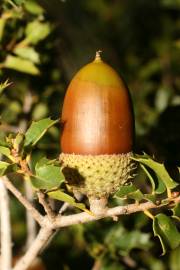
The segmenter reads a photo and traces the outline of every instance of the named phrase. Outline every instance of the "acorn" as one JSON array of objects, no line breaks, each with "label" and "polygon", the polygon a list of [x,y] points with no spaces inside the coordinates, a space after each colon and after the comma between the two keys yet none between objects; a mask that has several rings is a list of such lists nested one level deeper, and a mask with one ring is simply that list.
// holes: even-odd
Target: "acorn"
[{"label": "acorn", "polygon": [[67,183],[72,189],[74,193],[86,194],[90,202],[90,209],[97,213],[105,209],[109,195],[117,191],[120,186],[125,184],[131,177],[131,172],[133,167],[133,163],[131,158],[132,154],[134,127],[134,119],[131,101],[128,89],[122,79],[113,68],[101,60],[100,53],[98,50],[94,61],[88,64],[79,70],[70,83],[66,93],[62,110],[62,114],[61,121],[63,124],[61,136],[61,146],[62,152],[60,155],[60,160]]}]

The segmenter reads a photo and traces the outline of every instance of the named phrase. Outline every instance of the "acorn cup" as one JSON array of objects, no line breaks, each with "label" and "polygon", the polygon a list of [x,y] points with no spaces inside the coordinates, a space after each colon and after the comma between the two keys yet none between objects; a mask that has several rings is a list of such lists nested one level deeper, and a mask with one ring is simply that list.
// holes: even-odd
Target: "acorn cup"
[{"label": "acorn cup", "polygon": [[101,214],[105,211],[109,195],[117,191],[119,187],[127,182],[131,178],[131,172],[134,166],[131,158],[132,154],[134,127],[134,121],[131,101],[128,90],[124,83],[115,70],[101,60],[99,52],[97,53],[94,61],[81,68],[71,81],[66,93],[62,111],[62,116],[61,120],[63,124],[61,139],[61,146],[62,152],[60,155],[60,159],[67,184],[72,187],[74,193],[80,192],[88,197],[90,204],[90,209],[96,214]]}]

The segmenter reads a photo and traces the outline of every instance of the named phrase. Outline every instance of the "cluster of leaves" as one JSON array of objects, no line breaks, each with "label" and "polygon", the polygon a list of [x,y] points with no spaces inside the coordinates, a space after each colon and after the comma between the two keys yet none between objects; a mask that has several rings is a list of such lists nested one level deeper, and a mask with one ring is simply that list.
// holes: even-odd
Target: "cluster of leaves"
[{"label": "cluster of leaves", "polygon": [[[160,203],[165,206],[169,203],[169,199],[173,196],[172,190],[179,189],[179,183],[173,180],[165,168],[164,164],[158,162],[154,160],[148,155],[144,154],[145,155],[135,155],[134,160],[140,163],[140,166],[143,170],[147,176],[150,182],[151,186],[151,193],[145,194],[133,184],[122,186],[119,190],[115,195],[119,198],[124,198],[133,199],[139,203],[139,202],[143,200],[148,201],[155,203]],[[154,216],[150,214],[150,216],[153,220],[153,227],[154,235],[159,237],[162,245],[163,250],[163,254],[165,254],[168,247],[173,248],[171,249],[178,247],[180,244],[180,234],[173,221],[180,221],[180,212],[179,214],[180,206],[179,202],[172,210],[172,215],[170,217],[162,213],[158,214]],[[179,192],[174,192],[175,196],[179,196]],[[165,198],[162,196],[165,195]]]},{"label": "cluster of leaves", "polygon": [[[54,44],[51,38],[54,32],[54,25],[46,17],[45,9],[34,0],[22,1],[7,1],[3,0],[0,9],[0,70],[1,82],[6,81],[6,83],[1,83],[0,88],[0,119],[1,123],[0,134],[0,138],[3,138],[7,132],[16,132],[20,130],[24,131],[27,127],[28,122],[32,120],[36,120],[47,117],[50,111],[52,116],[56,119],[59,115],[59,105],[54,107],[54,102],[51,97],[56,95],[57,91],[61,91],[63,82],[59,81],[60,73],[57,69],[56,65],[51,63],[53,60],[52,56],[54,48]],[[37,155],[48,149],[50,143],[51,148],[47,151],[58,152],[57,142],[59,134],[57,126],[53,126],[50,130],[48,134],[51,139],[51,143],[47,137],[46,141],[41,141],[40,149]],[[7,88],[9,81],[12,81],[11,87]]]},{"label": "cluster of leaves", "polygon": [[10,173],[19,173],[24,175],[25,179],[29,178],[35,190],[43,190],[48,196],[57,200],[63,201],[68,203],[74,206],[90,213],[86,208],[84,204],[80,203],[76,203],[75,199],[71,196],[65,193],[61,187],[61,186],[65,181],[63,174],[62,174],[59,162],[56,159],[52,160],[42,157],[35,163],[32,159],[32,155],[31,154],[34,147],[46,132],[50,128],[60,120],[51,120],[50,118],[46,118],[38,121],[37,122],[33,122],[25,134],[19,133],[15,135],[11,134],[4,140],[0,140],[0,154],[6,157],[8,160],[4,161],[0,161],[0,176],[6,175]]},{"label": "cluster of leaves", "polygon": [[[50,24],[44,20],[43,13],[43,9],[34,1],[5,1],[2,7],[3,11],[0,20],[0,37],[1,47],[5,52],[4,45],[5,43],[7,53],[5,54],[3,59],[0,64],[1,68],[13,69],[30,74],[35,75],[39,74],[39,70],[37,65],[40,64],[40,56],[36,49],[36,47],[40,41],[44,40],[49,34],[51,30]],[[13,24],[18,24],[20,25],[22,21],[26,21],[25,27],[19,27],[18,31],[13,31],[15,32],[10,34],[5,30],[9,27],[13,28],[12,27]],[[31,18],[29,21],[27,17],[31,13]]]}]

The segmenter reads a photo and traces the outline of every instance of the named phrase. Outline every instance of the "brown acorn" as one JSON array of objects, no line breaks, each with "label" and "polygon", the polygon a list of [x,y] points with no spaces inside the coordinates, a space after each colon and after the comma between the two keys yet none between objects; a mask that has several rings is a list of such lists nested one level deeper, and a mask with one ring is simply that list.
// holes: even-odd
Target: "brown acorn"
[{"label": "brown acorn", "polygon": [[62,117],[63,127],[61,137],[61,146],[62,152],[60,155],[60,160],[62,164],[64,174],[68,184],[72,187],[73,191],[83,193],[88,197],[90,201],[104,201],[122,185],[128,181],[133,166],[131,160],[133,142],[134,122],[131,102],[128,90],[124,83],[115,70],[101,60],[99,52],[97,52],[95,60],[82,68],[73,78],[67,90],[62,111]]}]

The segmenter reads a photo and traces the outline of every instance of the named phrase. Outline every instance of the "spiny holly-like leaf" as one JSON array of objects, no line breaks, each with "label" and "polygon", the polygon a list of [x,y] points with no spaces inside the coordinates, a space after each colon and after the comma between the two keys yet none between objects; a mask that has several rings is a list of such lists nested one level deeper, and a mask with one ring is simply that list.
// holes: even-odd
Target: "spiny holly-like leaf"
[{"label": "spiny holly-like leaf", "polygon": [[146,155],[141,155],[143,156],[136,155],[133,159],[147,166],[152,169],[165,185],[167,188],[171,189],[175,188],[178,184],[172,179],[166,170],[164,164],[159,163],[155,161],[148,156]]},{"label": "spiny holly-like leaf", "polygon": [[156,215],[153,220],[153,227],[154,235],[159,237],[162,246],[163,252],[162,256],[163,255],[165,254],[168,247],[170,247],[172,250],[180,245],[180,234],[177,229],[171,218],[165,215],[160,213],[161,214]]},{"label": "spiny holly-like leaf", "polygon": [[152,193],[156,192],[155,191],[155,183],[153,178],[147,169],[143,164],[140,164],[141,167],[145,173],[148,177],[148,178],[150,181],[152,188]]},{"label": "spiny holly-like leaf", "polygon": [[32,178],[31,176],[31,181],[34,187],[38,189],[43,189],[48,190],[52,189],[57,188],[64,182],[64,175],[62,174],[60,166],[58,166],[52,163],[53,162],[45,158],[43,158],[36,164],[35,169],[35,174]]},{"label": "spiny holly-like leaf", "polygon": [[89,214],[93,215],[93,213],[86,208],[85,204],[81,203],[77,203],[73,197],[67,194],[60,190],[56,190],[58,191],[52,191],[48,192],[48,196],[49,196],[54,199],[69,203],[71,205],[84,211],[89,213]]},{"label": "spiny holly-like leaf", "polygon": [[156,186],[155,193],[157,194],[161,194],[165,192],[166,190],[166,186],[163,181],[162,181],[160,177],[157,176],[156,181]]},{"label": "spiny holly-like leaf", "polygon": [[138,189],[131,183],[132,184],[121,186],[120,188],[115,194],[114,196],[116,197],[123,198],[127,199],[127,198],[136,200],[137,201],[141,201],[144,197],[143,193]]},{"label": "spiny holly-like leaf", "polygon": [[155,203],[156,201],[156,195],[154,194],[144,194],[144,198],[149,201]]},{"label": "spiny holly-like leaf", "polygon": [[137,189],[132,183],[128,185],[121,186],[117,192],[116,192],[114,196],[122,198],[125,197],[127,197],[128,194],[133,192],[137,190]]},{"label": "spiny holly-like leaf", "polygon": [[51,120],[50,118],[46,118],[35,122],[33,121],[31,125],[25,134],[25,146],[30,146],[28,145],[34,146],[42,137],[50,127],[58,122],[60,120]]},{"label": "spiny holly-like leaf", "polygon": [[33,75],[38,75],[40,73],[38,68],[35,66],[33,62],[27,59],[22,58],[10,55],[8,55],[4,63],[3,64],[5,68],[9,68],[15,70],[25,73],[27,73]]},{"label": "spiny holly-like leaf", "polygon": [[139,202],[144,199],[144,196],[142,192],[138,189],[137,190],[133,192],[128,194],[127,197],[130,199],[134,199],[134,200]]},{"label": "spiny holly-like leaf", "polygon": [[165,192],[166,191],[166,187],[165,185],[159,177],[157,175],[156,179],[153,178],[150,173],[148,169],[142,164],[140,164],[141,167],[147,176],[150,181],[152,188],[152,194],[156,193],[157,194],[161,194]]},{"label": "spiny holly-like leaf", "polygon": [[177,219],[179,222],[180,220],[180,203],[177,203],[173,209],[172,208],[173,213],[173,217]]}]

